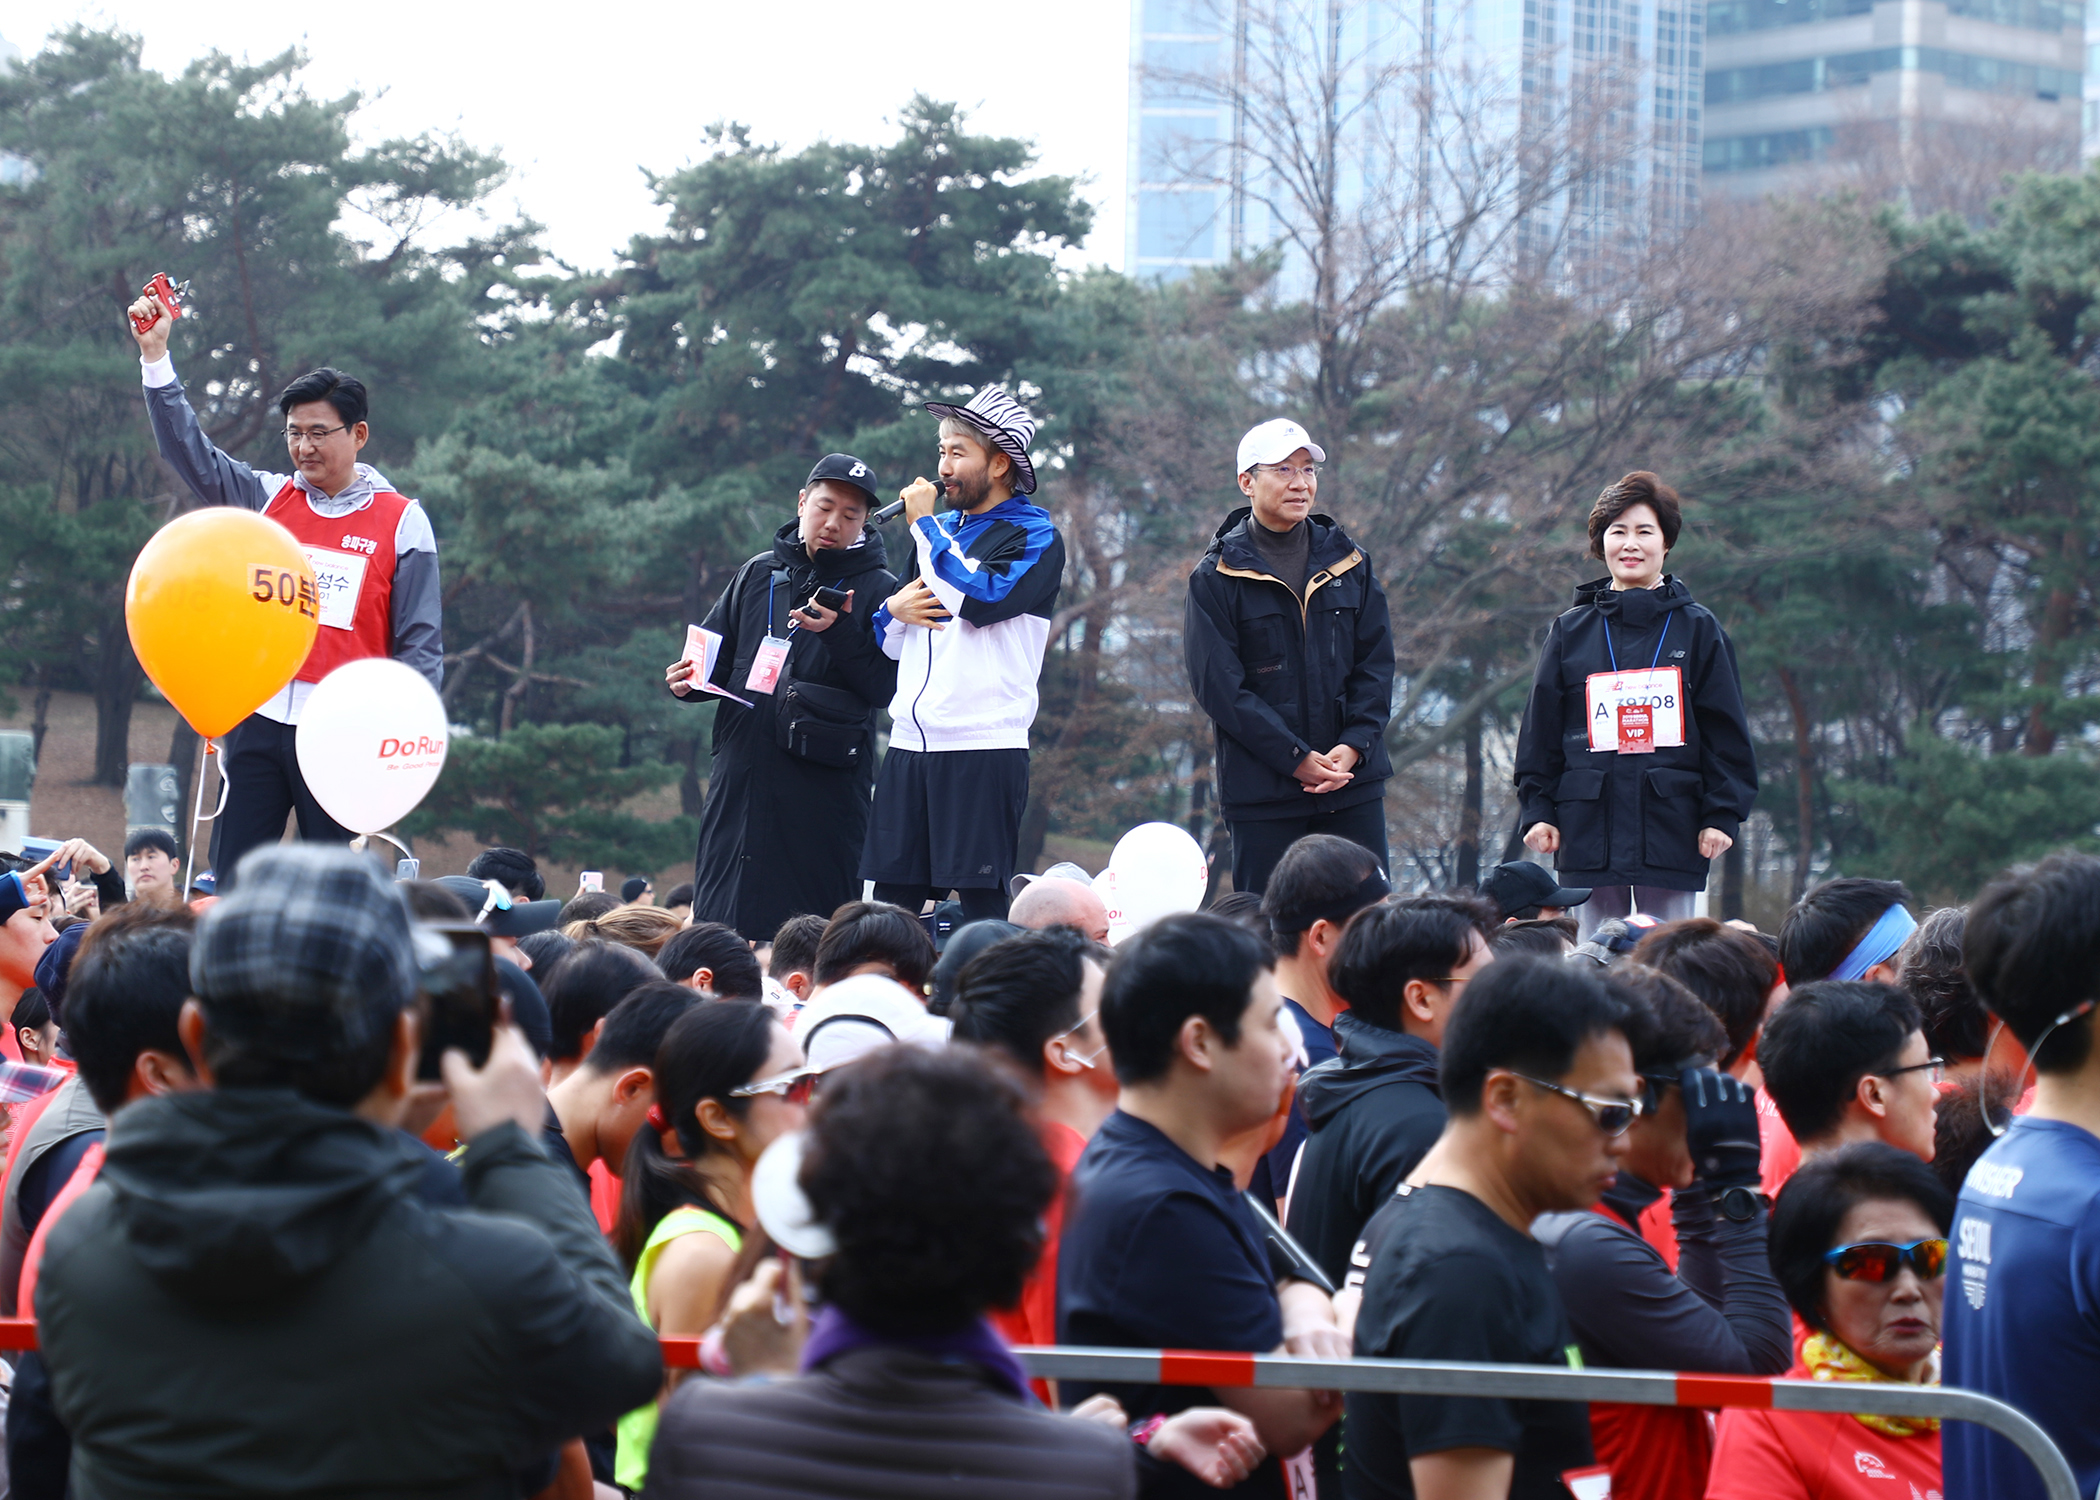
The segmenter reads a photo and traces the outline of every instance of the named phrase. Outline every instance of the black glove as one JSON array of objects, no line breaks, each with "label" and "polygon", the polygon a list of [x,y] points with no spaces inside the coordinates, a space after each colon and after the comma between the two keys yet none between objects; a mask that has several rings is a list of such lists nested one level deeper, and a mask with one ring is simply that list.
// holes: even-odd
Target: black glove
[{"label": "black glove", "polygon": [[1679,1080],[1685,1108],[1687,1143],[1695,1171],[1695,1180],[1717,1193],[1731,1187],[1756,1185],[1760,1179],[1761,1141],[1753,1090],[1736,1078],[1713,1069],[1685,1070]]}]

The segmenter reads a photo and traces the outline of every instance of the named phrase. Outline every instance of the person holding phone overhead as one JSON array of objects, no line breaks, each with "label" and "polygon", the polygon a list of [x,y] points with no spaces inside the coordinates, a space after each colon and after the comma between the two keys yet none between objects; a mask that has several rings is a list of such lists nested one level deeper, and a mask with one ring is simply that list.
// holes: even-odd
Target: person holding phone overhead
[{"label": "person holding phone overhead", "polygon": [[1731,847],[1757,796],[1757,772],[1733,646],[1718,621],[1665,566],[1683,525],[1679,495],[1653,473],[1637,470],[1603,489],[1588,518],[1589,556],[1605,560],[1610,576],[1579,586],[1574,607],[1556,618],[1547,632],[1524,715],[1514,767],[1525,845],[1554,857],[1561,885],[1593,888],[1594,895],[1578,912],[1582,935],[1635,909],[1666,922],[1694,915],[1694,894],[1704,889],[1709,861]]},{"label": "person holding phone overhead", "polygon": [[785,919],[801,913],[827,914],[861,894],[858,869],[870,817],[877,711],[895,692],[897,665],[878,648],[872,621],[877,608],[897,588],[880,534],[865,527],[877,496],[871,466],[850,454],[829,454],[815,464],[797,498],[795,517],[777,530],[770,548],[741,565],[699,629],[718,639],[704,669],[691,651],[665,670],[669,690],[690,704],[716,704],[708,796],[701,817],[690,921],[723,923],[750,941],[767,941]]}]

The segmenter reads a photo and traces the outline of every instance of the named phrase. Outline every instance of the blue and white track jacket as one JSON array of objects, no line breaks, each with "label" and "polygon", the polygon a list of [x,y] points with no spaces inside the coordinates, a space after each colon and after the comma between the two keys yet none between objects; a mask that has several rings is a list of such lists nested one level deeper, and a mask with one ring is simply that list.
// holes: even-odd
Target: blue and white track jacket
[{"label": "blue and white track jacket", "polygon": [[920,752],[1026,748],[1038,703],[1037,685],[1065,562],[1064,544],[1047,511],[1016,496],[975,517],[953,510],[922,519],[911,527],[918,571],[952,616],[942,631],[909,625],[878,608],[872,622],[883,651],[899,663],[897,692],[892,704],[892,746]]}]

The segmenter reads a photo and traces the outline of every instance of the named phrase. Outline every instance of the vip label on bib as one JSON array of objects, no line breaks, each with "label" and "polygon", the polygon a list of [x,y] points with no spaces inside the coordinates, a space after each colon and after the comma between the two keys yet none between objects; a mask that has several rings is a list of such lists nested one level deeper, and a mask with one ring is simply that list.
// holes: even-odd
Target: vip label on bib
[{"label": "vip label on bib", "polygon": [[1653,708],[1646,704],[1622,703],[1617,708],[1619,753],[1652,753],[1655,747],[1653,736]]},{"label": "vip label on bib", "polygon": [[321,625],[344,630],[352,629],[356,607],[368,562],[364,556],[313,546],[305,546],[302,550],[306,553],[314,570],[319,603],[319,621]]},{"label": "vip label on bib", "polygon": [[[1685,744],[1681,669],[1673,667],[1590,674],[1585,683],[1589,749],[1600,752],[1647,753],[1659,748],[1677,748]],[[1635,739],[1635,730],[1646,731]],[[1629,708],[1642,712],[1628,715]]]},{"label": "vip label on bib", "polygon": [[774,692],[789,653],[789,642],[783,639],[767,636],[757,649],[745,686],[747,691],[769,694]]}]

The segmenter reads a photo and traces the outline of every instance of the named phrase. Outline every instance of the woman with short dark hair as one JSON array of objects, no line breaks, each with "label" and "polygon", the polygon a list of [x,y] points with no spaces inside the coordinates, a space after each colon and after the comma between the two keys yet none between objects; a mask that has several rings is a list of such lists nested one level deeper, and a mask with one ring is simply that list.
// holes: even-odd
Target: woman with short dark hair
[{"label": "woman with short dark hair", "polygon": [[1678,494],[1653,474],[1640,470],[1606,486],[1589,515],[1589,555],[1606,563],[1610,576],[1579,586],[1574,606],[1553,621],[1540,655],[1520,734],[1515,766],[1525,844],[1536,852],[1555,855],[1559,884],[1595,892],[1577,911],[1582,937],[1634,908],[1666,922],[1691,916],[1710,861],[1729,847],[1756,799],[1757,773],[1732,643],[1711,612],[1695,602],[1683,581],[1662,571],[1683,525]]},{"label": "woman with short dark hair", "polygon": [[800,1377],[751,1386],[689,1380],[666,1404],[651,1464],[648,1495],[665,1499],[762,1493],[780,1500],[944,1496],[959,1500],[1003,1500],[1020,1493],[1044,1500],[1134,1496],[1139,1465],[1184,1464],[1220,1488],[1239,1482],[1262,1455],[1245,1418],[1210,1408],[1131,1431],[1046,1411],[1029,1395],[1024,1370],[985,1318],[989,1309],[1012,1304],[1043,1245],[1042,1217],[1057,1176],[1028,1119],[1022,1089],[964,1051],[885,1048],[830,1077],[813,1110],[798,1178],[810,1222],[830,1241],[830,1253],[815,1264],[824,1302],[800,1354]]},{"label": "woman with short dark hair", "polygon": [[[1880,1142],[1864,1142],[1814,1159],[1800,1169],[1781,1192],[1771,1220],[1770,1253],[1775,1276],[1809,1333],[1790,1378],[1938,1385],[1942,1295],[1955,1200],[1929,1167],[1910,1153]],[[1733,1409],[1721,1413],[1707,1500],[1881,1500],[1885,1493],[1938,1493],[1943,1487],[1938,1419]]]}]

